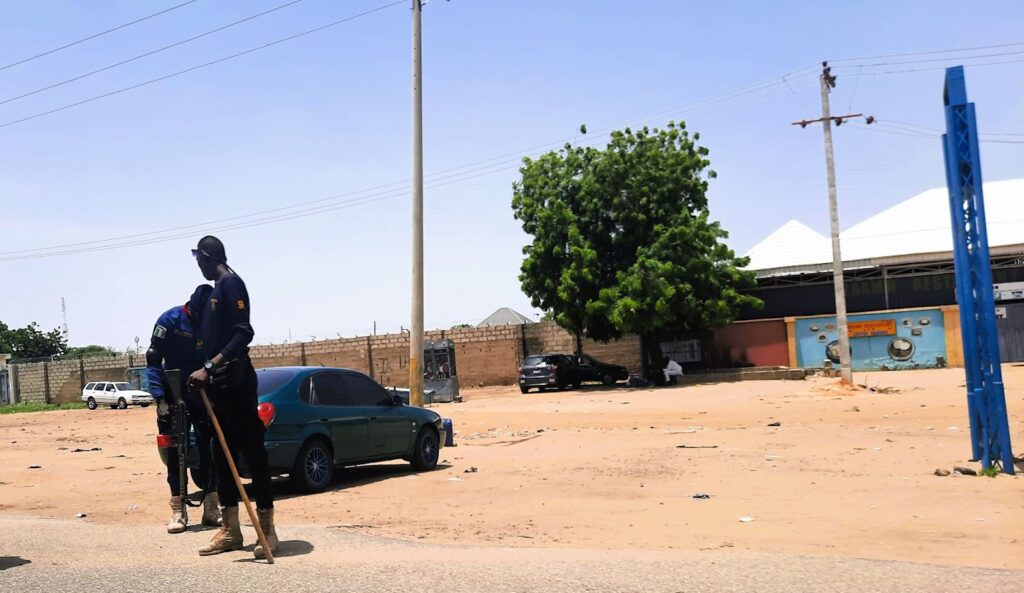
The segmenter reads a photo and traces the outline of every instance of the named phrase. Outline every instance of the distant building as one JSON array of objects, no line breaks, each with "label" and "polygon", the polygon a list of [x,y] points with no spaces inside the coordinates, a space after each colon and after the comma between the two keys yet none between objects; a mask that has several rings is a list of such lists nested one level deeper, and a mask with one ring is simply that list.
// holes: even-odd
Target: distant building
[{"label": "distant building", "polygon": [[501,307],[477,325],[478,327],[530,324],[535,322],[530,318],[507,307]]},{"label": "distant building", "polygon": [[[962,348],[953,259],[948,188],[940,187],[910,197],[840,233],[853,366],[856,370],[962,366]],[[838,331],[836,326],[830,238],[792,219],[749,250],[749,269],[757,274],[757,288],[750,292],[764,301],[764,309],[742,311],[739,322],[715,332],[709,351],[723,364],[781,365],[811,368],[838,361]],[[1024,361],[1024,178],[984,184],[985,207],[1002,361]]]}]

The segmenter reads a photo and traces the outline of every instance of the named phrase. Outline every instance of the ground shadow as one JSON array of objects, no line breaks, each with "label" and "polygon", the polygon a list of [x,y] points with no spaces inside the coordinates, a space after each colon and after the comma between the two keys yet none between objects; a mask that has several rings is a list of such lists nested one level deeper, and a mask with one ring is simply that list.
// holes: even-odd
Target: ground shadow
[{"label": "ground shadow", "polygon": [[[621,391],[629,386],[626,383],[622,382],[614,385],[591,384],[587,384],[574,388],[562,390],[561,393],[591,393],[614,392]],[[550,389],[543,392],[544,393],[556,393],[560,392]],[[539,392],[534,391],[530,391],[531,394]]]},{"label": "ground shadow", "polygon": [[[280,541],[278,552],[274,554],[275,559],[305,555],[309,554],[315,550],[315,546],[309,542],[302,540],[287,540],[285,541]],[[236,563],[246,563],[265,562],[265,560],[252,557],[235,560]],[[257,544],[253,544],[244,548],[244,551],[252,553]]]},{"label": "ground shadow", "polygon": [[25,565],[30,564],[31,560],[26,559],[14,556],[0,556],[0,571]]},{"label": "ground shadow", "polygon": [[[382,463],[340,468],[335,468],[331,485],[322,492],[337,491],[352,487],[358,487],[389,479],[409,476],[424,473],[414,469],[407,463]],[[297,489],[287,476],[278,476],[273,479],[273,490],[275,499],[281,500],[310,495]],[[439,463],[434,471],[452,468],[451,464]],[[251,483],[245,485],[247,496],[254,497]]]}]

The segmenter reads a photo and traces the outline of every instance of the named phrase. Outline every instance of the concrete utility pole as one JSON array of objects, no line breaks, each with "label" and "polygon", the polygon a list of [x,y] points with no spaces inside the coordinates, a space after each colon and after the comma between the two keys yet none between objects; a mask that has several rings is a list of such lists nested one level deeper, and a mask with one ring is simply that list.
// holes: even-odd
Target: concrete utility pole
[{"label": "concrete utility pole", "polygon": [[421,61],[422,47],[421,20],[422,0],[412,0],[413,21],[412,32],[413,65],[412,72],[412,145],[413,158],[412,169],[412,280],[409,373],[410,405],[423,406],[423,372],[422,368],[423,344],[423,318],[424,312],[423,289],[423,151],[422,124],[422,65]]},{"label": "concrete utility pole", "polygon": [[[853,385],[849,340],[843,269],[840,242],[837,198],[831,125],[834,121],[838,128],[846,119],[861,117],[860,113],[837,116],[830,115],[829,92],[835,85],[836,77],[832,75],[826,62],[822,62],[823,69],[820,79],[820,89],[822,105],[822,115],[820,119],[812,120],[803,120],[792,123],[805,128],[808,124],[819,122],[823,124],[828,189],[833,265],[835,302],[839,340],[838,340],[841,382],[846,385]],[[874,117],[867,117],[867,124],[873,123]]]}]

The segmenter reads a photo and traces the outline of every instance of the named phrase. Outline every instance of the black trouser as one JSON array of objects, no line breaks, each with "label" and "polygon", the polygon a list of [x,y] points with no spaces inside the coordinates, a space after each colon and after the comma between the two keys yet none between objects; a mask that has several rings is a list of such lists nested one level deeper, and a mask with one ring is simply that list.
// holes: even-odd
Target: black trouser
[{"label": "black trouser", "polygon": [[[214,432],[205,408],[198,394],[189,393],[184,396],[188,422],[195,427],[197,448],[199,460],[198,475],[205,476],[206,482],[203,489],[207,492],[214,492],[217,488],[217,474],[214,470],[212,455]],[[178,447],[173,447],[168,449],[167,481],[173,496],[178,496],[180,492],[180,487],[178,457]],[[159,434],[174,434],[174,406],[171,406],[171,413],[164,417],[157,415],[157,421]],[[187,473],[185,477],[187,485],[188,478]]]},{"label": "black trouser", "polygon": [[[264,443],[265,428],[257,413],[257,377],[249,361],[244,359],[231,364],[244,364],[248,367],[242,374],[244,378],[239,384],[223,387],[212,385],[209,390],[215,401],[215,411],[229,449],[237,466],[240,454],[244,460],[251,477],[257,508],[266,509],[273,508],[273,495],[267,454]],[[228,464],[218,440],[213,447],[218,476],[218,492],[221,505],[225,507],[238,506],[239,494]]]}]

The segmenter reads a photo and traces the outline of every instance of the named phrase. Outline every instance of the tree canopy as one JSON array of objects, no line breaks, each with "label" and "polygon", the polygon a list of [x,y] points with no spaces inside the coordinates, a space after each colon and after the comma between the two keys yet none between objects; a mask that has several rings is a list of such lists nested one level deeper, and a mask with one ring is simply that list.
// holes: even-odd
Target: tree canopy
[{"label": "tree canopy", "polygon": [[87,346],[73,347],[68,348],[64,355],[65,358],[83,358],[101,356],[112,356],[120,353],[109,347],[98,345],[85,345]]},{"label": "tree canopy", "polygon": [[58,328],[44,333],[35,322],[29,323],[26,327],[11,329],[4,323],[0,321],[0,353],[11,354],[14,359],[59,356],[67,350],[66,338]]},{"label": "tree canopy", "polygon": [[743,293],[755,285],[753,273],[741,269],[749,260],[737,256],[724,242],[729,234],[710,218],[707,195],[708,180],[717,177],[708,160],[709,149],[698,145],[699,134],[689,134],[683,122],[670,124],[665,128],[614,131],[605,149],[567,144],[563,148],[523,162],[512,200],[514,214],[533,241],[525,247],[520,279],[525,294],[530,297],[534,306],[551,313],[556,323],[576,335],[578,349],[583,335],[603,342],[633,332],[644,338],[645,362],[650,367],[660,363],[655,334],[663,330],[702,331],[732,322],[741,306],[759,306],[761,301]]}]

